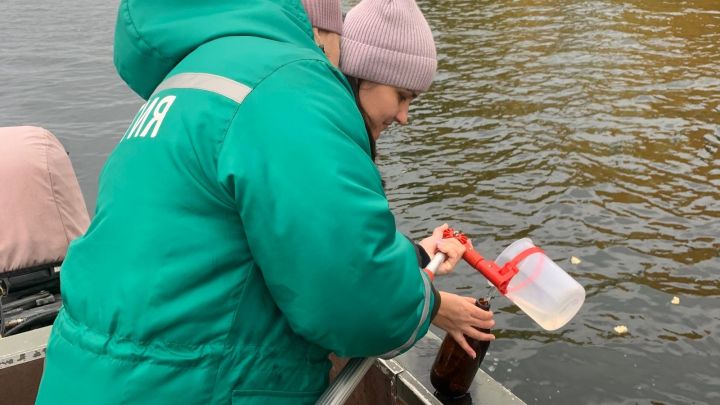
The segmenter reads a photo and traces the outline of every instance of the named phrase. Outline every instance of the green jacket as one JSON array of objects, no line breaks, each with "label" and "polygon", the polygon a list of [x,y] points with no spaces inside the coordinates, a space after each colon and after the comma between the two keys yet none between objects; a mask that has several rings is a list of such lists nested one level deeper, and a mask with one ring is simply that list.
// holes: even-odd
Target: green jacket
[{"label": "green jacket", "polygon": [[115,63],[120,76],[146,101],[106,162],[100,177],[97,210],[88,232],[72,243],[61,272],[64,306],[55,323],[47,350],[47,359],[37,404],[143,404],[312,403],[327,386],[328,352],[346,356],[395,355],[407,349],[427,332],[435,300],[431,283],[419,269],[415,248],[397,229],[372,158],[366,131],[347,80],[333,67],[313,42],[311,28],[299,0],[209,2],[205,0],[123,0],[120,4],[115,41]]}]

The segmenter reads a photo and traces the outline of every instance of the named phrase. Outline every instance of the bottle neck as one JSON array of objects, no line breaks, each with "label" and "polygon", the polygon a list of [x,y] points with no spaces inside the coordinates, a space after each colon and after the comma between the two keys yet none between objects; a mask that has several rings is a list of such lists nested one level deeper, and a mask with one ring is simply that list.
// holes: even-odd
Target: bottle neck
[{"label": "bottle neck", "polygon": [[490,309],[490,303],[489,299],[485,298],[477,298],[475,304],[476,306],[486,311]]}]

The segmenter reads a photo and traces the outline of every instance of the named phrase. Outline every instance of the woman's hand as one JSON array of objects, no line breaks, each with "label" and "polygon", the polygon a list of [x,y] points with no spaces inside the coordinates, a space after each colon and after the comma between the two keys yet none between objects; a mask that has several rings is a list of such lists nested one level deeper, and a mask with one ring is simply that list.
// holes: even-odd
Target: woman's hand
[{"label": "woman's hand", "polygon": [[[443,253],[447,256],[446,260],[439,266],[436,272],[437,275],[443,275],[452,271],[465,252],[466,248],[455,238],[451,238],[443,239],[443,231],[449,228],[449,224],[444,224],[434,229],[432,235],[424,239],[419,243],[428,254],[431,259],[439,251]],[[469,239],[467,243],[471,243]]]},{"label": "woman's hand", "polygon": [[482,332],[475,328],[490,329],[495,325],[492,312],[484,310],[475,306],[475,299],[441,291],[441,301],[439,310],[432,323],[444,330],[453,337],[458,344],[472,357],[475,358],[476,354],[472,349],[463,335],[466,335],[477,340],[490,341],[495,339],[494,335]]}]

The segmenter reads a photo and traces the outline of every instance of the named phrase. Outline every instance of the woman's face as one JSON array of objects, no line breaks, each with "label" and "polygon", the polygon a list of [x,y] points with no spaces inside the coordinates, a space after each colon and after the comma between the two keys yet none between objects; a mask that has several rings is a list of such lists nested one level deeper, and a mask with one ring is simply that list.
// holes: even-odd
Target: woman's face
[{"label": "woman's face", "polygon": [[397,122],[405,126],[408,122],[408,112],[410,103],[417,97],[417,93],[412,91],[391,86],[363,80],[359,86],[359,99],[361,107],[364,112],[364,117],[373,139],[377,141],[382,131],[389,127],[393,122]]}]

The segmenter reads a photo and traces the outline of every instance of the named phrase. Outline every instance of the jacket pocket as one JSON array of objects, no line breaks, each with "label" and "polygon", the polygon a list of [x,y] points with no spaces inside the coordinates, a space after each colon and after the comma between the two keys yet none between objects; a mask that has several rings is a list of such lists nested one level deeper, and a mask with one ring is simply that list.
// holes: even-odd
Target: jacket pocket
[{"label": "jacket pocket", "polygon": [[301,404],[314,404],[323,391],[307,392],[273,391],[267,390],[236,390],[232,392],[232,398],[231,403],[234,405],[252,405]]}]

